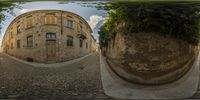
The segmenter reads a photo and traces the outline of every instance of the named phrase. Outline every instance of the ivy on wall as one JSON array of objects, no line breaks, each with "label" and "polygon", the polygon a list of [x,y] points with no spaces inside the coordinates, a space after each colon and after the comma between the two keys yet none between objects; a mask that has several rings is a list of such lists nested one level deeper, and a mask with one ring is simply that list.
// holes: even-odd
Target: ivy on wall
[{"label": "ivy on wall", "polygon": [[[99,32],[100,36],[99,39],[101,48],[102,47],[107,46],[109,41],[113,39],[117,33],[117,32],[122,31],[122,33],[126,34],[130,34],[142,32],[156,32],[166,35],[164,34],[175,36],[173,37],[179,38],[191,44],[196,45],[199,43],[200,39],[199,27],[200,17],[200,2],[196,1],[187,1],[183,2],[165,1],[160,2],[158,1],[144,2],[134,1],[136,2],[124,1],[120,1],[116,2],[110,2],[109,5],[104,7],[109,10],[109,16],[105,23],[101,27]],[[118,26],[120,25],[121,27]]]}]

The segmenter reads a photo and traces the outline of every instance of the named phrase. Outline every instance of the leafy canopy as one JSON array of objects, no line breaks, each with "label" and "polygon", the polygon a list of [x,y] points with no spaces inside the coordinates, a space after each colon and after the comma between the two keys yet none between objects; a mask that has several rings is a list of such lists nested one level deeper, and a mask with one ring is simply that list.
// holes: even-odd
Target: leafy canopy
[{"label": "leafy canopy", "polygon": [[199,26],[200,16],[200,2],[196,1],[188,1],[182,2],[178,1],[174,2],[170,1],[150,1],[152,2],[144,1],[133,1],[135,2],[129,1],[119,1],[117,2],[110,2],[108,6],[107,4],[104,8],[109,10],[109,16],[108,18],[102,27],[101,27],[99,32],[100,36],[99,41],[100,39],[100,47],[106,46],[108,45],[104,43],[106,43],[114,38],[117,33],[117,32],[122,31],[122,33],[127,34],[132,34],[142,32],[155,32],[163,34],[166,34],[174,36],[194,45],[198,44],[200,40]]}]

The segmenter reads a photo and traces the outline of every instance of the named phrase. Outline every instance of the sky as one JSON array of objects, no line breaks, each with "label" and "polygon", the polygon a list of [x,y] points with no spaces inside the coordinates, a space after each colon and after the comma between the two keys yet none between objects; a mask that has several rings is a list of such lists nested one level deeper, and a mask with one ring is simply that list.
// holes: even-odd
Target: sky
[{"label": "sky", "polygon": [[98,32],[99,28],[103,23],[104,21],[107,17],[107,11],[103,10],[99,10],[95,7],[93,7],[98,5],[94,3],[99,3],[97,2],[82,2],[78,1],[74,2],[68,2],[50,1],[40,1],[36,2],[30,2],[18,5],[20,6],[13,9],[14,15],[7,12],[3,12],[6,16],[5,22],[4,20],[3,23],[1,23],[2,28],[0,36],[0,46],[2,41],[2,40],[6,30],[9,25],[12,21],[13,20],[18,16],[22,14],[30,11],[46,9],[52,9],[68,11],[75,13],[79,15],[85,19],[89,24],[93,31],[92,35],[96,38],[98,43],[98,36],[99,38]]}]

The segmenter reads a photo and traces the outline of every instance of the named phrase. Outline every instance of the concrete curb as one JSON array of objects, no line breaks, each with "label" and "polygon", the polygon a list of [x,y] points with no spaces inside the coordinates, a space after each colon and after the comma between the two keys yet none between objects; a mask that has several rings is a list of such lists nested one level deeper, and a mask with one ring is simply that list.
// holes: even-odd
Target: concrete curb
[{"label": "concrete curb", "polygon": [[172,83],[166,84],[164,85],[150,86],[135,84],[128,82],[122,79],[113,72],[112,71],[109,67],[105,59],[106,58],[101,55],[100,54],[101,79],[102,77],[103,88],[106,94],[107,95],[114,98],[123,99],[175,99],[188,98],[194,95],[196,92],[198,88],[199,79],[199,75],[200,57],[200,53],[199,55],[192,67],[185,76],[184,76],[178,80]]},{"label": "concrete curb", "polygon": [[94,53],[91,53],[82,57],[75,59],[64,62],[50,64],[46,64],[33,62],[28,62],[24,60],[22,60],[18,58],[14,57],[4,53],[1,54],[8,56],[9,58],[10,56],[10,58],[25,64],[30,65],[36,67],[60,67],[68,65],[82,60],[87,57],[93,54]]}]

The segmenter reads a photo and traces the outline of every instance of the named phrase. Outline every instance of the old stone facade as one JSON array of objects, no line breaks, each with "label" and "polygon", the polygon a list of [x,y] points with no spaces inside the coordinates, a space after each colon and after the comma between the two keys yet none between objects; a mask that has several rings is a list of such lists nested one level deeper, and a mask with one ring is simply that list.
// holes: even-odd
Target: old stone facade
[{"label": "old stone facade", "polygon": [[178,79],[184,75],[189,71],[197,57],[199,50],[198,46],[194,46],[187,43],[182,40],[175,38],[171,36],[166,36],[162,35],[159,33],[147,33],[143,32],[139,33],[130,33],[126,36],[125,34],[120,32],[116,34],[115,41],[110,41],[108,47],[103,49],[107,58],[108,63],[115,73],[119,74],[118,75],[126,80],[136,83],[145,84],[153,84],[151,85],[159,84],[163,84],[168,83],[174,81]]},{"label": "old stone facade", "polygon": [[12,21],[7,30],[4,36],[2,43],[3,52],[16,57],[30,61],[41,62],[45,63],[48,62],[60,62],[76,58],[82,56],[83,56],[92,52],[95,51],[96,47],[96,41],[92,35],[91,36],[92,31],[88,23],[80,16],[76,14],[70,12],[58,10],[35,10],[37,11],[32,11],[21,15],[17,17]]}]

